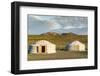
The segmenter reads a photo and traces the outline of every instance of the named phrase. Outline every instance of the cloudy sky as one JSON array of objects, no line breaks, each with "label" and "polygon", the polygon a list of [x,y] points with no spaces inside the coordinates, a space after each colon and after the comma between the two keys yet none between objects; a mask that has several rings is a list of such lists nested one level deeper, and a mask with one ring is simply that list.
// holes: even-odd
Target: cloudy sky
[{"label": "cloudy sky", "polygon": [[65,33],[72,32],[76,34],[83,34],[81,35],[85,34],[86,35],[88,31],[88,18],[87,17],[75,16],[57,16],[43,15],[35,15],[29,14],[28,16],[27,14],[27,18],[28,30],[28,34],[34,34],[32,35],[36,34],[34,35],[38,34],[38,35],[43,33],[50,32]]}]

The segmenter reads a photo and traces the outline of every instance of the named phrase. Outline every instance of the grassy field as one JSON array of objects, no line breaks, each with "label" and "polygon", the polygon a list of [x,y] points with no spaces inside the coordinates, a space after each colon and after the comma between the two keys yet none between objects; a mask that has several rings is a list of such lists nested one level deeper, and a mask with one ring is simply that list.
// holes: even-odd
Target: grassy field
[{"label": "grassy field", "polygon": [[86,52],[73,51],[57,51],[57,53],[51,54],[34,54],[30,53],[32,54],[28,54],[28,59],[29,61],[38,60],[49,60],[62,59],[74,59],[87,58],[87,52],[85,51]]},{"label": "grassy field", "polygon": [[28,59],[29,61],[34,60],[46,60],[61,59],[76,59],[79,58],[77,59],[82,58],[87,58],[88,55],[87,52],[72,51],[66,50],[65,49],[66,45],[73,41],[77,40],[85,44],[86,46],[86,50],[88,48],[87,43],[88,45],[88,41],[86,40],[88,40],[88,36],[86,35],[72,35],[69,34],[65,35],[28,35],[28,45],[29,45],[40,40],[46,40],[54,44],[56,44],[56,49],[57,53],[53,54],[31,54],[33,53],[28,54]]},{"label": "grassy field", "polygon": [[87,47],[88,42],[87,44],[88,41],[87,40],[88,36],[86,35],[28,35],[28,44],[32,44],[32,43],[37,41],[40,40],[46,40],[53,43],[54,44],[56,44],[57,51],[59,49],[64,49],[65,48],[68,43],[69,45],[69,42],[71,42],[75,40],[77,40],[85,44],[87,49],[88,45]]}]

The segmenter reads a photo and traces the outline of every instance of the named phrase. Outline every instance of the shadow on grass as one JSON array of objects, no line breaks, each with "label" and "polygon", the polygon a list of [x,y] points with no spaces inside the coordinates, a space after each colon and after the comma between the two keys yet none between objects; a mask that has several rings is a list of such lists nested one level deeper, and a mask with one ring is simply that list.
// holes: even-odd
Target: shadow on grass
[{"label": "shadow on grass", "polygon": [[66,51],[70,51],[68,49],[60,48],[59,48],[55,50]]}]

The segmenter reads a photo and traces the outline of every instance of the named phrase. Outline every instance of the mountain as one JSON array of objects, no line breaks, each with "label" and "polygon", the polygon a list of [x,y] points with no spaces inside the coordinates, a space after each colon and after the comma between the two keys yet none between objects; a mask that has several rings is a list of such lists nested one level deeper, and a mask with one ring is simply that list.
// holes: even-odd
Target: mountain
[{"label": "mountain", "polygon": [[76,36],[77,34],[71,32],[67,33],[63,33],[51,32],[46,32],[48,33],[43,33],[40,35],[61,35],[66,36],[64,35],[69,36]]},{"label": "mountain", "polygon": [[70,32],[68,33],[63,33],[60,35],[77,35],[77,34]]},{"label": "mountain", "polygon": [[61,35],[59,33],[53,32],[49,32],[45,33],[40,34],[42,35]]}]

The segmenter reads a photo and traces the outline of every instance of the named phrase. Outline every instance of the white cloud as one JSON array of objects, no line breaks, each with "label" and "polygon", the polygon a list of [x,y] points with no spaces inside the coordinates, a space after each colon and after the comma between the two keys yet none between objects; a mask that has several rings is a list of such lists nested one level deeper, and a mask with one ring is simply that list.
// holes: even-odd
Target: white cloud
[{"label": "white cloud", "polygon": [[48,21],[48,24],[47,24],[50,30],[53,30],[62,28],[62,26],[58,23],[54,21]]},{"label": "white cloud", "polygon": [[66,26],[62,29],[69,29],[80,28],[85,28],[87,26]]},{"label": "white cloud", "polygon": [[74,26],[66,26],[62,29],[69,29],[76,28]]},{"label": "white cloud", "polygon": [[87,26],[79,26],[76,28],[85,28]]},{"label": "white cloud", "polygon": [[28,15],[31,17],[36,20],[42,20],[41,17],[32,15]]},{"label": "white cloud", "polygon": [[54,19],[54,16],[46,16],[38,15],[40,16],[35,15],[31,15],[29,16],[36,20],[44,21],[48,21]]}]

